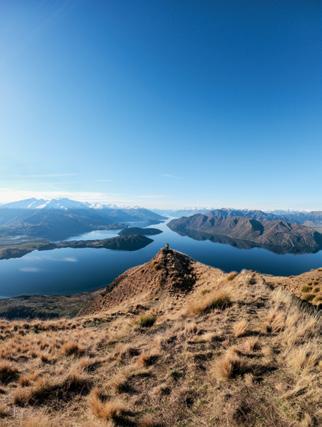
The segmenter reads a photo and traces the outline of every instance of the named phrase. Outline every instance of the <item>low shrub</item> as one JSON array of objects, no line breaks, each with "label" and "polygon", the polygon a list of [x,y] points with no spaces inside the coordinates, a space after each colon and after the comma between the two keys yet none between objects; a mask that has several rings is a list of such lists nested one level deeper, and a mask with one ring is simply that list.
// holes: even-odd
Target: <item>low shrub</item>
[{"label": "low shrub", "polygon": [[145,314],[147,315],[143,315],[140,317],[138,322],[140,327],[145,328],[152,327],[155,323],[157,318],[156,315],[152,314]]}]

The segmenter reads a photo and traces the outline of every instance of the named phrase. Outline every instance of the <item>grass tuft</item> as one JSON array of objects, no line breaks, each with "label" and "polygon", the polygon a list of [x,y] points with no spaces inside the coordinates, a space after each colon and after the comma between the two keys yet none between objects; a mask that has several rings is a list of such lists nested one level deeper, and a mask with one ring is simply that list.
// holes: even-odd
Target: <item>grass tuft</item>
[{"label": "grass tuft", "polygon": [[0,363],[0,383],[5,384],[5,385],[15,381],[19,378],[19,371],[15,364],[6,360],[1,360]]},{"label": "grass tuft", "polygon": [[208,312],[212,310],[217,309],[223,310],[231,305],[231,299],[230,295],[226,292],[222,291],[214,291],[204,297],[205,298],[200,297],[190,302],[187,307],[186,313],[189,315],[196,315]]},{"label": "grass tuft", "polygon": [[233,332],[235,337],[241,337],[245,335],[247,331],[248,323],[246,320],[241,320],[234,324],[233,328]]},{"label": "grass tuft", "polygon": [[80,357],[84,355],[85,351],[84,349],[79,346],[76,342],[71,342],[73,341],[69,342],[68,342],[63,345],[61,350],[64,355],[69,356]]},{"label": "grass tuft", "polygon": [[103,400],[100,391],[96,388],[90,393],[89,398],[89,406],[91,411],[96,418],[102,419],[113,422],[117,425],[122,425],[126,426],[131,425],[136,425],[128,417],[132,416],[133,414],[126,406],[123,402],[119,400],[115,400],[107,401],[104,398]]},{"label": "grass tuft", "polygon": [[39,379],[32,387],[26,388],[18,388],[14,394],[14,403],[20,406],[37,406],[45,404],[49,402],[55,407],[55,402],[59,401],[60,406],[62,402],[67,402],[78,395],[84,395],[88,394],[92,386],[92,381],[88,378],[76,373],[70,373],[70,374],[57,380],[53,380],[47,377]]},{"label": "grass tuft", "polygon": [[147,328],[152,327],[155,323],[157,318],[156,315],[152,314],[147,314],[141,316],[138,321],[139,326],[143,328]]},{"label": "grass tuft", "polygon": [[243,365],[242,361],[237,354],[232,351],[227,351],[225,355],[216,360],[213,369],[213,373],[216,378],[221,381],[226,381],[231,379],[237,376],[241,369]]}]

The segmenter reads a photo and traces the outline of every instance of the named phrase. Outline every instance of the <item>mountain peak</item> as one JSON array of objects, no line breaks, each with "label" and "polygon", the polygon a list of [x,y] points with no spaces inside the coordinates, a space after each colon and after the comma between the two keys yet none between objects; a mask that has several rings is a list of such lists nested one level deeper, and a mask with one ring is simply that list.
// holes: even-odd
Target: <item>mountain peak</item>
[{"label": "mountain peak", "polygon": [[20,200],[1,205],[1,208],[12,209],[36,209],[43,205],[48,201],[44,199],[31,198],[27,198],[27,199]]},{"label": "mountain peak", "polygon": [[2,208],[9,209],[61,209],[65,210],[70,209],[87,209],[90,207],[88,203],[72,200],[67,198],[45,199],[30,198],[8,203],[1,206]]},{"label": "mountain peak", "polygon": [[92,306],[87,309],[86,313],[94,312],[106,309],[123,303],[129,305],[129,301],[136,302],[141,302],[147,298],[156,297],[161,294],[166,294],[178,297],[178,296],[187,294],[192,290],[196,281],[195,262],[188,256],[167,247],[158,251],[158,252],[151,261],[140,266],[129,269],[110,284],[98,297]]}]

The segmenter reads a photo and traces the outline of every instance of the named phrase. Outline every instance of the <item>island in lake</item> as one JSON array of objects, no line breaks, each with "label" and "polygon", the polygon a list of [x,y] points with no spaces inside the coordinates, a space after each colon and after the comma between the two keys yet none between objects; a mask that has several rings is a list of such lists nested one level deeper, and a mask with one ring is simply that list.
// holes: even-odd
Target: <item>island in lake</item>
[{"label": "island in lake", "polygon": [[60,241],[62,242],[36,241],[24,242],[0,247],[0,259],[19,258],[35,250],[41,251],[64,248],[102,248],[116,250],[134,251],[143,248],[152,242],[153,240],[143,235],[128,235],[124,236],[122,235],[110,238],[98,240]]},{"label": "island in lake", "polygon": [[162,231],[158,229],[154,228],[150,228],[132,227],[127,227],[120,231],[119,234],[121,236],[140,235],[146,236],[153,235],[157,235],[161,233],[162,233]]}]

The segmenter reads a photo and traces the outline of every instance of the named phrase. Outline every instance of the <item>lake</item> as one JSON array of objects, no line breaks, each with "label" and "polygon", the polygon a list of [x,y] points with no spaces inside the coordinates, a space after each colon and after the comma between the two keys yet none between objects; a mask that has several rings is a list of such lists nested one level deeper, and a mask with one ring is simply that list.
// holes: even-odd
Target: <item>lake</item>
[{"label": "lake", "polygon": [[[170,230],[165,223],[152,226],[160,229],[164,232],[152,237],[153,243],[140,250],[134,252],[87,248],[83,249],[59,249],[40,252],[36,251],[17,259],[0,260],[0,297],[5,297],[32,294],[69,294],[93,290],[103,287],[128,268],[149,261],[165,243],[169,243],[171,247],[187,254],[199,261],[219,268],[225,271],[248,269],[276,275],[294,275],[322,266],[322,251],[315,254],[277,254],[262,248],[240,249],[224,244],[195,240],[189,237],[184,237]],[[119,230],[99,230],[70,238],[79,240],[104,238],[116,236]]]}]

